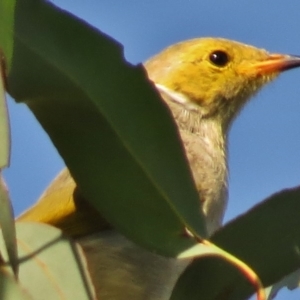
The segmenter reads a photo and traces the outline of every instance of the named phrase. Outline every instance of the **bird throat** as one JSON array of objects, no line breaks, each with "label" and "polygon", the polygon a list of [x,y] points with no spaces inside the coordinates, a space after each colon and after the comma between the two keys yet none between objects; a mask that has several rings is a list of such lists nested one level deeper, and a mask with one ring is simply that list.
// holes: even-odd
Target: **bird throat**
[{"label": "bird throat", "polygon": [[179,129],[185,131],[189,132],[194,135],[199,137],[206,145],[208,147],[208,151],[212,153],[216,150],[217,152],[221,151],[225,160],[226,144],[226,135],[228,126],[223,126],[224,123],[214,117],[208,118],[206,114],[205,117],[199,106],[195,103],[190,100],[185,96],[181,94],[170,90],[162,85],[156,84],[156,86],[159,90],[163,98],[170,109],[176,122]]},{"label": "bird throat", "polygon": [[202,207],[209,223],[207,225],[210,234],[220,225],[216,220],[222,220],[227,201],[227,172],[226,149],[226,128],[222,127],[222,122],[215,117],[207,118],[201,114],[201,109],[196,107],[196,104],[192,105],[186,103],[184,97],[176,94],[179,98],[175,99],[173,93],[164,92],[160,89],[163,98],[170,109],[178,127],[181,139],[185,148],[185,152],[192,172],[195,184],[200,196]]}]

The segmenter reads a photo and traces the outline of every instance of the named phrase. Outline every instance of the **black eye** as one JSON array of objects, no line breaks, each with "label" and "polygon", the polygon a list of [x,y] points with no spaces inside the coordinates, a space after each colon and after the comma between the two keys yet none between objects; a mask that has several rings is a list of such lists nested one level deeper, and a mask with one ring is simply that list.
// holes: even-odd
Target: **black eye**
[{"label": "black eye", "polygon": [[215,65],[220,67],[224,67],[229,61],[229,58],[227,53],[221,50],[215,50],[217,51],[213,51],[209,56],[210,61]]}]

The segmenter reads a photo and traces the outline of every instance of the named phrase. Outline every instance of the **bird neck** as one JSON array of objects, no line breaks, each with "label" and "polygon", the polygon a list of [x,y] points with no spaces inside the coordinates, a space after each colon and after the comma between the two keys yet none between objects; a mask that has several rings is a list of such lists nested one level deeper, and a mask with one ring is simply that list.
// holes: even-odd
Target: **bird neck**
[{"label": "bird neck", "polygon": [[214,232],[221,224],[226,206],[227,200],[227,172],[226,149],[226,130],[222,125],[222,121],[215,118],[203,118],[201,114],[194,109],[190,110],[180,104],[165,97],[164,98],[172,112],[178,126],[180,135],[184,145],[186,154],[193,176],[196,187],[199,192],[203,210],[207,218],[207,228],[209,233]]},{"label": "bird neck", "polygon": [[194,109],[188,109],[180,104],[169,100],[165,98],[165,100],[171,110],[180,131],[184,131],[198,137],[198,139],[202,144],[203,150],[213,158],[217,158],[222,161],[226,164],[226,152],[227,147],[226,143],[227,131],[229,126],[220,120],[215,117],[202,117],[201,112]]}]

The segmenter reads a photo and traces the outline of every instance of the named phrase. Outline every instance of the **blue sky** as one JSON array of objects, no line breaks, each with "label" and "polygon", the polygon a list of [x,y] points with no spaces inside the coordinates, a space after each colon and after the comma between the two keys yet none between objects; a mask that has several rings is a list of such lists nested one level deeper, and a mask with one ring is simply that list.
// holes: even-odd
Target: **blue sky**
[{"label": "blue sky", "polygon": [[[279,0],[275,2],[255,0],[226,1],[190,0],[141,1],[133,0],[88,0],[84,1],[74,0],[52,0],[53,3],[75,14],[116,39],[124,45],[126,58],[133,63],[142,62],[168,45],[191,38],[208,36],[223,37],[251,44],[275,52],[300,55],[300,2]],[[300,68],[285,73],[261,92],[250,102],[237,119],[232,128],[229,138],[229,159],[230,177],[229,186],[230,200],[225,220],[229,220],[245,211],[271,194],[284,188],[298,185],[300,181]],[[4,174],[9,187],[15,211],[17,215],[33,203],[63,166],[63,163],[47,137],[25,105],[15,103],[9,98],[9,109],[12,131],[12,147],[11,166]],[[300,291],[292,292],[282,291],[276,299],[300,299]]]}]

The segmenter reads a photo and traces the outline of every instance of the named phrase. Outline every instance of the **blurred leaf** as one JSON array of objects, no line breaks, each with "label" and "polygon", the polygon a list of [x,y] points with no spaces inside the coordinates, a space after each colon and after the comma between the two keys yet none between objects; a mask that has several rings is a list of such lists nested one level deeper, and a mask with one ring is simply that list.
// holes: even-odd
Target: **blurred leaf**
[{"label": "blurred leaf", "polygon": [[[232,293],[242,282],[247,283],[245,278],[240,274],[236,267],[235,267],[220,257],[209,256],[205,256],[196,259],[188,266],[177,282],[171,296],[170,300],[203,300],[201,299],[210,300],[225,300],[238,299],[236,298],[232,298]],[[241,300],[245,298],[238,298]]]},{"label": "blurred leaf", "polygon": [[6,100],[5,95],[5,80],[4,59],[2,56],[1,46],[0,48],[0,139],[1,143],[0,150],[0,225],[9,258],[9,260],[15,275],[17,275],[18,264],[17,263],[17,253],[15,235],[15,230],[14,217],[12,208],[7,189],[5,184],[1,173],[2,169],[9,165],[10,151],[10,133]]},{"label": "blurred leaf", "polygon": [[[223,256],[222,250],[210,245],[199,244],[180,254],[178,258],[190,258],[194,257],[194,261],[189,265],[179,279],[173,290],[170,300],[183,300],[188,299],[192,300],[197,299],[204,299],[206,300],[213,299],[223,300],[231,298],[227,298],[229,292],[232,287],[226,285],[226,280],[222,277],[218,275],[221,270],[231,275],[240,276],[238,269],[226,260]],[[242,275],[240,280],[243,280]]]},{"label": "blurred leaf", "polygon": [[300,269],[286,276],[278,282],[272,286],[266,289],[267,299],[268,300],[274,299],[278,292],[283,288],[288,288],[289,290],[293,290],[297,288],[299,288],[300,284]]},{"label": "blurred leaf", "polygon": [[17,281],[13,278],[13,276],[3,268],[1,266],[0,271],[0,299],[5,300],[33,300],[20,286]]},{"label": "blurred leaf", "polygon": [[[246,263],[253,269],[262,281],[265,286],[271,285],[277,282],[285,276],[295,271],[300,268],[300,236],[299,232],[300,224],[300,187],[295,189],[285,190],[272,196],[249,211],[223,227],[211,237],[211,241],[226,251],[230,253]],[[240,274],[238,270],[227,262],[217,257],[206,257],[197,259],[189,266],[178,280],[171,299],[202,299],[205,294],[205,300],[216,299],[229,300],[239,300],[246,299],[254,292],[253,288],[247,280]]]},{"label": "blurred leaf", "polygon": [[0,152],[0,170],[8,166],[10,157],[10,132],[8,116],[7,105],[5,95],[5,81],[4,58],[2,57],[1,46],[0,49],[0,139],[1,143]]},{"label": "blurred leaf", "polygon": [[[129,237],[143,245],[167,255],[175,255],[194,244],[193,240],[182,235],[185,226],[199,236],[205,236],[205,227],[198,197],[175,125],[169,111],[161,100],[157,92],[149,82],[142,66],[132,66],[124,60],[122,47],[112,39],[65,12],[56,8],[48,2],[33,0],[17,0],[14,15],[7,11],[14,20],[14,32],[4,32],[5,36],[0,38],[0,44],[12,38],[6,36],[13,34],[13,57],[9,67],[8,82],[9,91],[15,99],[28,105],[49,135],[65,161],[84,196],[95,205],[108,221]],[[8,27],[4,20],[0,20],[0,26]],[[6,56],[12,55],[6,46]]]},{"label": "blurred leaf", "polygon": [[18,269],[18,260],[16,240],[16,232],[13,211],[7,188],[3,179],[1,172],[0,173],[0,228],[1,228],[6,250],[9,258],[9,261],[15,276],[17,277]]},{"label": "blurred leaf", "polygon": [[202,256],[201,257],[208,255],[217,254],[222,254],[220,250],[215,247],[210,246],[212,245],[207,245],[200,243],[197,244],[179,254],[178,257],[180,259],[185,259],[198,257]]},{"label": "blurred leaf", "polygon": [[6,63],[6,67],[10,67],[11,63],[11,59],[13,54],[13,36],[12,34],[14,30],[14,18],[12,17],[14,13],[15,6],[15,2],[14,0],[10,1],[5,1],[1,0],[0,3],[0,18],[1,22],[0,31],[0,36],[1,44],[0,42],[1,55],[1,57],[4,53],[5,55],[4,59]]},{"label": "blurred leaf", "polygon": [[[94,292],[89,278],[87,274],[85,262],[79,250],[71,241],[63,236],[61,231],[48,225],[42,224],[21,222],[16,225],[17,231],[18,249],[20,262],[19,267],[19,282],[22,288],[36,300],[45,299],[73,299],[75,300],[94,299]],[[3,245],[0,245],[0,249],[3,249]]]}]

